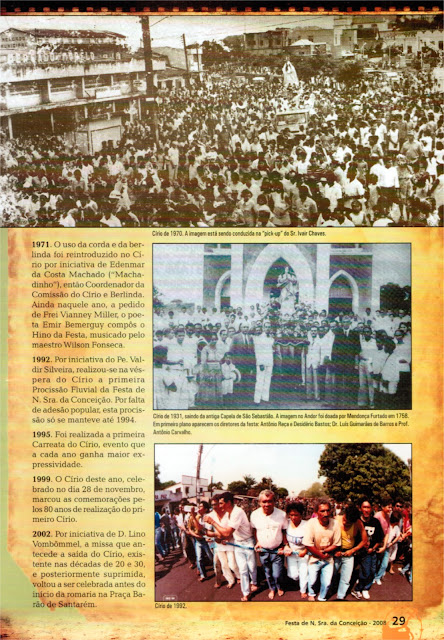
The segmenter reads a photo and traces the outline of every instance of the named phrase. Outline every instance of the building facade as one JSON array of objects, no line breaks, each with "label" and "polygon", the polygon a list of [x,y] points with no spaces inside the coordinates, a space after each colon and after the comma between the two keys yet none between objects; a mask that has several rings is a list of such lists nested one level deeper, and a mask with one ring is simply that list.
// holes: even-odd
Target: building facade
[{"label": "building facade", "polygon": [[204,478],[197,478],[193,476],[182,475],[181,482],[173,485],[165,489],[160,489],[155,491],[155,505],[157,508],[168,507],[173,508],[177,506],[182,500],[186,500],[190,504],[197,504],[199,500],[209,500],[212,493],[208,490],[209,480]]},{"label": "building facade", "polygon": [[203,280],[202,305],[208,308],[224,308],[228,306],[248,308],[252,305],[268,302],[271,292],[276,288],[279,278],[287,268],[295,275],[297,283],[297,300],[320,312],[325,309],[328,313],[351,312],[361,315],[368,306],[373,310],[379,309],[381,304],[381,289],[389,282],[403,287],[410,285],[410,245],[397,245],[395,254],[392,245],[372,244],[255,244],[203,244]]},{"label": "building facade", "polygon": [[383,33],[382,38],[385,49],[393,47],[402,52],[403,55],[409,55],[416,56],[421,52],[425,53],[432,52],[442,58],[444,54],[444,33],[440,30],[418,31],[407,31],[391,30]]},{"label": "building facade", "polygon": [[[262,32],[244,34],[244,48],[252,53],[277,54],[284,52],[289,52],[299,55],[329,54],[339,58],[349,52],[353,52],[357,43],[357,26],[353,24],[352,17],[342,16],[344,17],[335,17],[330,28],[312,27],[301,27],[293,29],[283,28]],[[296,43],[304,41],[312,44],[305,47]]]},{"label": "building facade", "polygon": [[[145,63],[143,49],[135,52],[128,49],[125,37],[118,33],[82,30],[70,31],[45,29],[23,30],[12,28],[0,33],[0,121],[3,130],[10,139],[22,133],[65,134],[68,143],[78,146],[83,152],[93,153],[113,146],[121,139],[123,123],[141,115],[147,104]],[[153,51],[153,82],[163,88],[170,88],[175,85],[175,79],[182,87],[185,81],[183,71],[169,67],[168,56]]]}]

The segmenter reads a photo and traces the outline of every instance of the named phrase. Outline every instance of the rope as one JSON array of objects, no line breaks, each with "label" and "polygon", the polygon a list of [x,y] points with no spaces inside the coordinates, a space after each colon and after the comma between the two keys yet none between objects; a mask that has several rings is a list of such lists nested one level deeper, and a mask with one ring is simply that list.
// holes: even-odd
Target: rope
[{"label": "rope", "polygon": [[[248,550],[255,550],[254,547],[247,546],[229,542],[225,542],[227,543],[222,543],[224,544],[239,548],[245,549]],[[286,554],[278,554],[278,552],[274,550],[270,550],[263,548],[262,547],[262,551],[268,553],[279,555],[288,555]],[[291,551],[291,555],[294,555],[299,556],[299,552],[295,551]]]}]

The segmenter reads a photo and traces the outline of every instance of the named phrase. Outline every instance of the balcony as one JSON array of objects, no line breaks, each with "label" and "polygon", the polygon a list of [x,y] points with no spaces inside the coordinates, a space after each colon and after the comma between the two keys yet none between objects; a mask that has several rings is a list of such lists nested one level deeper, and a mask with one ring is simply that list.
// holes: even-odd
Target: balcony
[{"label": "balcony", "polygon": [[65,102],[76,99],[77,95],[75,88],[71,88],[67,89],[54,91],[56,90],[51,90],[51,95],[50,102],[53,103],[61,102]]},{"label": "balcony", "polygon": [[109,100],[136,97],[140,94],[140,87],[131,87],[129,83],[121,83],[121,84],[87,88],[82,96],[80,86],[74,86],[52,89],[49,95],[45,97],[41,87],[31,87],[19,92],[14,91],[10,93],[7,91],[0,98],[0,111],[3,115],[7,115],[7,112],[29,111],[35,111],[41,109],[47,109],[56,104],[71,106],[93,103],[100,103]]},{"label": "balcony", "polygon": [[106,59],[90,61],[81,63],[61,62],[54,62],[30,64],[23,64],[17,65],[7,64],[0,66],[0,72],[3,83],[11,83],[15,82],[88,76],[94,76],[108,74],[145,72],[145,65],[143,59],[133,58],[127,61]]},{"label": "balcony", "polygon": [[24,109],[36,106],[42,103],[42,97],[40,92],[37,88],[36,90],[28,91],[21,93],[16,93],[5,96],[4,101],[7,110]]}]

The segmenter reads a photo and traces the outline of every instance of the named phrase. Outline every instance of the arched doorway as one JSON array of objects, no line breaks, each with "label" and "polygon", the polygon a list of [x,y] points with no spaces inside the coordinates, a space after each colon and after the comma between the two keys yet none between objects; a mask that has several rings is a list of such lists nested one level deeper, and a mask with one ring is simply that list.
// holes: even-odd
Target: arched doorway
[{"label": "arched doorway", "polygon": [[249,306],[267,300],[271,289],[277,281],[279,274],[283,273],[286,266],[290,267],[297,279],[299,292],[299,301],[309,305],[314,303],[314,291],[313,276],[308,261],[300,249],[295,245],[270,244],[265,247],[257,257],[251,268],[246,284],[244,305]]},{"label": "arched doorway", "polygon": [[232,271],[228,270],[220,277],[216,285],[215,291],[214,304],[215,307],[220,310],[229,307],[231,304],[231,272]]},{"label": "arched doorway", "polygon": [[264,287],[263,292],[265,298],[269,298],[270,292],[279,287],[279,279],[284,273],[287,268],[293,275],[293,270],[287,261],[282,258],[278,258],[270,267],[266,275],[264,282]]},{"label": "arched doorway", "polygon": [[359,313],[359,290],[356,282],[351,275],[342,270],[332,276],[329,283],[329,313],[335,317],[341,313],[346,314]]}]

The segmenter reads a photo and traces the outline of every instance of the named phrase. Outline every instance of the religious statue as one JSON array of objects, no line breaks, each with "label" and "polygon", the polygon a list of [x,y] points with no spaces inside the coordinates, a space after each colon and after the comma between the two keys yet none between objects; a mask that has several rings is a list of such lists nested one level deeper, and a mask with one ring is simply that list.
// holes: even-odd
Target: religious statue
[{"label": "religious statue", "polygon": [[292,270],[286,266],[284,272],[278,276],[277,285],[281,292],[280,298],[281,308],[281,314],[289,313],[291,316],[294,312],[294,305],[298,302],[299,294],[299,288],[296,276]]},{"label": "religious statue", "polygon": [[297,74],[294,65],[288,59],[283,66],[283,82],[285,87],[291,85],[298,86],[299,82]]}]

